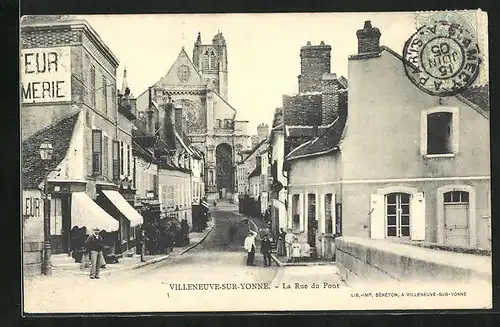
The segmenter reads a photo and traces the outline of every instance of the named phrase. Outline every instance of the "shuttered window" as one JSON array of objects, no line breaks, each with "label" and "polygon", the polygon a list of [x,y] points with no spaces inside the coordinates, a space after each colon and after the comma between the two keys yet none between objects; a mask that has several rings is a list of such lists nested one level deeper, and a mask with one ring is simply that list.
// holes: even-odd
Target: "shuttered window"
[{"label": "shuttered window", "polygon": [[100,175],[102,172],[102,131],[100,130],[93,130],[92,133],[92,173],[95,175]]},{"label": "shuttered window", "polygon": [[102,89],[103,105],[103,109],[106,116],[107,116],[108,112],[108,106],[107,89],[107,81],[105,77],[103,77],[102,82]]},{"label": "shuttered window", "polygon": [[124,171],[124,147],[123,142],[120,142],[120,175],[123,175]]},{"label": "shuttered window", "polygon": [[90,71],[90,81],[91,87],[90,85],[91,103],[92,105],[95,109],[96,101],[96,97],[95,92],[96,92],[95,88],[96,82],[95,67],[92,65],[91,64]]},{"label": "shuttered window", "polygon": [[333,233],[332,204],[332,194],[326,194],[325,197],[324,205],[325,215],[325,232],[329,234]]},{"label": "shuttered window", "polygon": [[130,176],[130,170],[131,154],[131,149],[130,145],[127,145],[127,176]]},{"label": "shuttered window", "polygon": [[103,157],[102,155],[103,161],[103,170],[102,175],[106,177],[109,177],[109,157],[108,159],[109,154],[109,150],[108,137],[105,135],[103,135]]},{"label": "shuttered window", "polygon": [[118,180],[120,175],[120,165],[119,146],[119,142],[117,141],[113,141],[112,150],[112,168],[113,180]]}]

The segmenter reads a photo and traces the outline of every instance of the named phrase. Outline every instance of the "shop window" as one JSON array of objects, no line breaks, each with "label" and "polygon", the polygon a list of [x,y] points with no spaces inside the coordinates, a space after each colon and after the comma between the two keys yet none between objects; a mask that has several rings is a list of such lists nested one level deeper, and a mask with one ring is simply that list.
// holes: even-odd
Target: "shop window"
[{"label": "shop window", "polygon": [[136,237],[136,227],[134,226],[135,227],[130,227],[130,240],[134,240]]},{"label": "shop window", "polygon": [[102,172],[102,131],[100,130],[93,130],[92,133],[92,171],[93,175],[100,175]]},{"label": "shop window", "polygon": [[62,203],[61,198],[53,198],[50,202],[51,206],[50,221],[50,235],[61,235],[62,233]]}]

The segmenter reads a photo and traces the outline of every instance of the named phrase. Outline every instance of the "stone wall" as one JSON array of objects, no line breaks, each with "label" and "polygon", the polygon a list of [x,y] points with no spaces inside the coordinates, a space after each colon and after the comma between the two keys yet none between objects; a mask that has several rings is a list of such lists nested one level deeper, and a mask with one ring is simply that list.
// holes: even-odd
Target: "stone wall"
[{"label": "stone wall", "polygon": [[336,256],[340,275],[347,283],[362,280],[368,282],[421,282],[452,281],[456,283],[480,280],[490,282],[492,277],[491,272],[491,257],[462,254],[424,249],[415,246],[385,241],[352,237],[340,237],[335,240]]}]

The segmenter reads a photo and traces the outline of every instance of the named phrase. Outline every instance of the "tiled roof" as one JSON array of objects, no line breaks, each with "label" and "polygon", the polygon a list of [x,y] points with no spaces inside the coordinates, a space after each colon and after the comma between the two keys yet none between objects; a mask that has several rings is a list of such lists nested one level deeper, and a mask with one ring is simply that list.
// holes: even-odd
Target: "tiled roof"
[{"label": "tiled roof", "polygon": [[257,145],[250,150],[248,150],[240,151],[241,154],[248,154],[248,156],[243,159],[240,163],[241,163],[245,162],[248,158],[264,144],[268,139],[267,138],[262,140],[257,144]]},{"label": "tiled roof", "polygon": [[37,188],[43,181],[47,174],[45,170],[44,162],[41,160],[39,149],[40,145],[46,140],[52,144],[53,148],[53,154],[48,166],[49,170],[54,170],[61,161],[66,157],[76,123],[78,119],[79,112],[62,119],[42,130],[36,133],[23,142],[21,151],[22,155],[22,184],[23,188]]},{"label": "tiled roof", "polygon": [[326,130],[324,130],[323,134],[316,138],[301,145],[289,153],[286,159],[289,160],[297,159],[303,157],[307,157],[327,153],[333,150],[338,144],[341,138],[346,122],[346,117],[342,116],[337,118]]},{"label": "tiled roof", "polygon": [[[314,127],[312,126],[286,126],[287,133],[287,137],[295,138],[296,137],[314,137]],[[319,126],[317,129],[316,135],[320,135],[328,128],[325,126]]]},{"label": "tiled roof", "polygon": [[486,111],[490,111],[489,96],[489,84],[485,84],[487,85],[475,86],[471,87],[465,90],[460,94],[464,97],[471,102],[475,104],[481,108]]},{"label": "tiled roof", "polygon": [[248,179],[249,179],[256,176],[260,176],[261,174],[261,168],[262,167],[258,166],[249,174]]}]

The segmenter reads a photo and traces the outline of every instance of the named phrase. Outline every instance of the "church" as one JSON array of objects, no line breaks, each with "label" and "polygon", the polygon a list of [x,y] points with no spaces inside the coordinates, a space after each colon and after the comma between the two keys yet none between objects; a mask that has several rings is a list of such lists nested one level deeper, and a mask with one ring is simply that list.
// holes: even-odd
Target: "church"
[{"label": "church", "polygon": [[183,122],[175,122],[174,126],[182,126],[182,131],[177,131],[189,145],[203,153],[205,162],[204,176],[206,189],[206,195],[209,200],[220,198],[233,198],[236,191],[235,164],[236,156],[239,151],[244,150],[248,147],[249,137],[247,130],[248,121],[237,119],[237,110],[228,103],[228,71],[227,48],[223,35],[220,31],[212,38],[212,44],[202,44],[201,32],[194,43],[192,59],[187,53],[183,46],[177,58],[165,75],[137,97],[137,108],[139,112],[153,110],[157,129],[161,126],[165,113],[167,103],[172,102],[176,108],[177,113],[174,118]]}]

